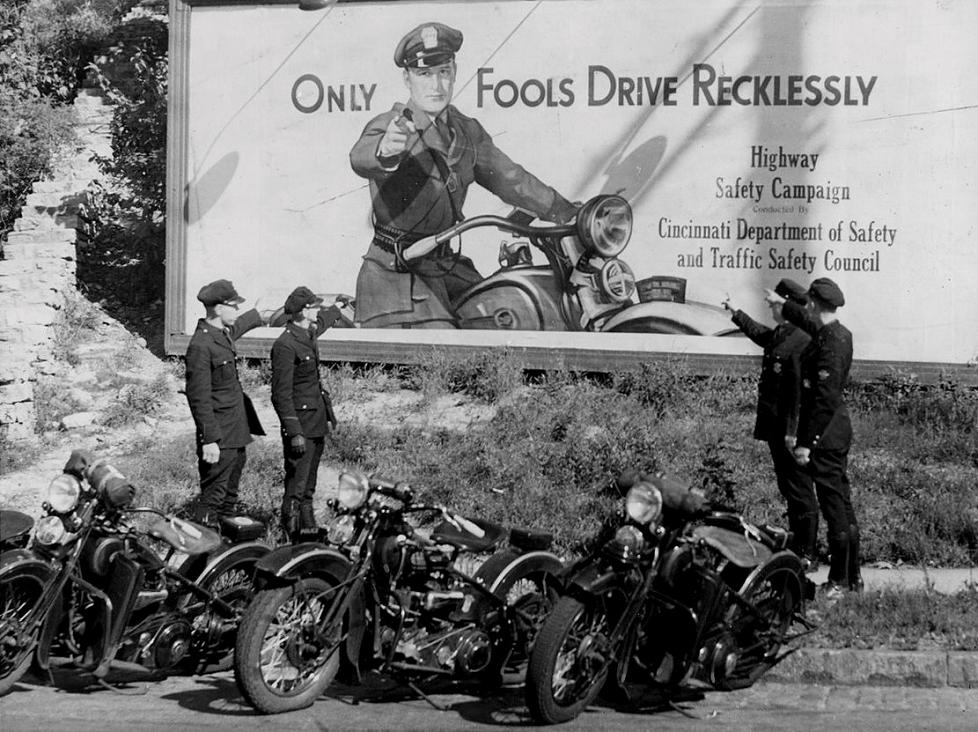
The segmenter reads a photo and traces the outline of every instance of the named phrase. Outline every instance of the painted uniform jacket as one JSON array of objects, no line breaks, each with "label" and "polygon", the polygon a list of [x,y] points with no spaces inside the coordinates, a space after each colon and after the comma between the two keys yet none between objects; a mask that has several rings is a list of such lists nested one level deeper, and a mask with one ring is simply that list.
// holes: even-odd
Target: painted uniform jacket
[{"label": "painted uniform jacket", "polygon": [[290,322],[273,345],[271,352],[272,369],[271,400],[280,421],[282,433],[286,438],[300,435],[311,438],[322,437],[328,433],[328,423],[336,423],[329,394],[319,380],[319,364],[318,335],[331,326],[341,315],[336,306],[320,309],[314,329],[308,330]]},{"label": "painted uniform jacket", "polygon": [[848,450],[851,444],[852,430],[849,413],[843,399],[843,391],[847,383],[853,355],[852,336],[850,331],[837,321],[819,327],[801,306],[790,302],[784,305],[782,311],[787,319],[809,330],[813,338],[801,355],[802,394],[797,445],[811,449]]},{"label": "painted uniform jacket", "polygon": [[[544,220],[562,222],[573,217],[576,208],[555,190],[518,165],[495,146],[490,136],[478,121],[463,114],[451,104],[439,117],[448,130],[445,134],[440,132],[427,114],[410,103],[406,105],[398,103],[391,110],[376,117],[368,123],[350,154],[352,168],[360,176],[369,179],[376,224],[416,233],[419,238],[444,231],[456,222],[456,212],[462,212],[469,186],[476,182],[509,204],[529,210]],[[406,108],[411,109],[418,134],[410,136],[408,149],[400,156],[381,161],[378,157],[378,146],[391,121]],[[447,165],[449,180],[445,180],[434,155],[441,155]]]},{"label": "painted uniform jacket", "polygon": [[239,448],[251,443],[251,434],[260,435],[265,434],[253,405],[241,387],[236,366],[234,342],[246,332],[262,325],[261,316],[253,309],[240,315],[229,329],[214,328],[203,319],[198,321],[197,327],[191,338],[186,355],[186,395],[196,427],[198,445],[216,443],[223,449]]},{"label": "painted uniform jacket", "polygon": [[755,321],[741,310],[737,310],[731,318],[747,337],[763,349],[761,372],[758,385],[757,412],[753,436],[760,440],[782,442],[786,435],[797,436],[801,391],[801,378],[800,355],[812,338],[804,331],[789,323],[783,323],[771,328]]}]

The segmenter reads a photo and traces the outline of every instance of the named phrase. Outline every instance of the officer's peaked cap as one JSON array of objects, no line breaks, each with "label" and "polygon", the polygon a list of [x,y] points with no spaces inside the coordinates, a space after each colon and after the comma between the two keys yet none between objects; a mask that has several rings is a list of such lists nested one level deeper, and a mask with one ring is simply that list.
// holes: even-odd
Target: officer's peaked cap
[{"label": "officer's peaked cap", "polygon": [[211,306],[219,304],[235,305],[244,302],[244,298],[239,295],[230,280],[220,279],[203,286],[198,293],[197,299],[206,306]]},{"label": "officer's peaked cap", "polygon": [[323,303],[323,299],[315,294],[307,287],[303,286],[299,286],[292,291],[285,301],[284,311],[289,314],[296,314],[302,311],[305,307],[312,306],[317,306]]},{"label": "officer's peaked cap", "polygon": [[775,293],[786,299],[791,300],[803,305],[807,302],[808,298],[806,290],[802,285],[789,278],[783,278],[778,283],[774,289]]},{"label": "officer's peaked cap", "polygon": [[451,61],[462,44],[463,36],[460,31],[438,22],[429,22],[418,26],[405,35],[397,45],[394,55],[394,61],[397,66],[403,68],[426,68],[440,65]]},{"label": "officer's peaked cap", "polygon": [[812,282],[809,288],[809,296],[817,299],[835,308],[842,307],[845,303],[845,298],[839,286],[832,280],[828,278],[818,278]]}]

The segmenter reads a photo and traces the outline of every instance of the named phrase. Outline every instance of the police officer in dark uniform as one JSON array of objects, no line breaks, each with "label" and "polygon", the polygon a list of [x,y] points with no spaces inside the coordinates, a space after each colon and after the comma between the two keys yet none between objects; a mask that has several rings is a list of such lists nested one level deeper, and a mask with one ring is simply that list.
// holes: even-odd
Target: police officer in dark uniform
[{"label": "police officer in dark uniform", "polygon": [[[322,308],[323,300],[306,287],[300,285],[287,297],[284,308],[288,321],[283,332],[273,344],[271,352],[272,373],[271,400],[281,424],[285,471],[285,489],[281,512],[282,527],[292,540],[317,531],[312,504],[317,481],[317,472],[330,424],[335,430],[336,422],[329,394],[320,381],[318,336],[342,317],[340,311],[335,305]],[[347,298],[339,296],[336,303],[345,304]]]},{"label": "police officer in dark uniform", "polygon": [[205,317],[199,320],[186,352],[186,395],[196,427],[197,457],[201,491],[195,515],[199,522],[215,525],[220,517],[232,515],[237,502],[239,481],[246,459],[246,445],[251,442],[251,436],[265,434],[253,405],[241,387],[235,361],[235,341],[248,331],[265,323],[255,308],[239,315],[238,308],[243,301],[230,281],[221,278],[202,287],[196,298],[205,306]]},{"label": "police officer in dark uniform", "polygon": [[357,285],[357,322],[364,327],[457,327],[451,301],[482,278],[470,259],[452,251],[448,244],[436,246],[430,237],[447,229],[461,219],[468,186],[476,182],[512,205],[527,209],[543,220],[565,222],[576,214],[575,206],[501,152],[481,124],[451,105],[456,75],[455,54],[462,45],[462,32],[440,23],[424,23],[403,36],[393,55],[411,99],[370,121],[350,152],[352,170],[370,181],[375,233],[360,270]]},{"label": "police officer in dark uniform", "polygon": [[[846,589],[857,591],[862,589],[859,555],[859,527],[851,502],[851,490],[847,472],[848,453],[851,445],[852,429],[849,414],[843,398],[843,391],[848,379],[853,353],[851,332],[839,322],[836,312],[846,302],[841,289],[830,278],[817,278],[808,289],[809,303],[807,310],[797,303],[785,302],[783,308],[785,318],[808,331],[813,339],[801,355],[802,391],[798,435],[794,453],[797,462],[807,468],[813,479],[819,504],[827,525],[830,565],[826,594],[834,600]],[[768,300],[784,300],[776,293],[768,292]]]},{"label": "police officer in dark uniform", "polygon": [[[793,535],[792,550],[812,565],[815,559],[818,528],[818,508],[811,478],[805,469],[794,460],[793,451],[796,444],[801,390],[800,355],[812,338],[805,331],[784,320],[781,302],[769,303],[776,324],[774,328],[758,323],[741,310],[733,308],[729,299],[722,304],[733,312],[732,320],[745,335],[763,349],[754,432],[754,438],[768,443],[773,462],[779,491],[786,501],[789,528]],[[805,288],[791,279],[785,278],[778,282],[774,292],[786,299],[802,305],[808,303]]]}]

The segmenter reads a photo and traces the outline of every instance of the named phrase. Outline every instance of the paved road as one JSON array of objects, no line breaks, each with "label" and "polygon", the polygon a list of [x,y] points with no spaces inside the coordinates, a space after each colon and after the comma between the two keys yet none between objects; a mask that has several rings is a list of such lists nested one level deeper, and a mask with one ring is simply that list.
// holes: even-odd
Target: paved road
[{"label": "paved road", "polygon": [[[533,728],[518,692],[483,699],[463,694],[436,694],[433,699],[448,709],[440,712],[422,700],[380,691],[382,698],[363,699],[353,705],[353,689],[337,689],[308,709],[276,716],[257,716],[242,700],[229,673],[189,678],[176,677],[147,683],[113,673],[120,692],[90,686],[87,678],[59,672],[55,687],[24,683],[0,700],[0,729],[4,732],[119,732],[159,730],[196,730],[352,732],[367,730],[443,732],[514,727]],[[663,707],[627,712],[596,705],[575,721],[559,727],[562,732],[592,731],[633,732],[653,729],[657,732],[802,732],[844,730],[848,732],[918,732],[923,730],[973,732],[978,728],[978,691],[963,689],[886,688],[762,683],[751,689],[732,693],[710,693],[679,703],[677,708]]]}]

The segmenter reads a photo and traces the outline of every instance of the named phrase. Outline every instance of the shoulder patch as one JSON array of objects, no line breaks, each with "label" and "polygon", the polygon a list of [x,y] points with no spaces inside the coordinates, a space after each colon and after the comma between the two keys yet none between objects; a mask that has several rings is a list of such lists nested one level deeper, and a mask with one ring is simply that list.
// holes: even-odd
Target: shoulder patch
[{"label": "shoulder patch", "polygon": [[830,372],[826,369],[822,369],[818,371],[818,377],[820,381],[824,381],[830,376]]}]

